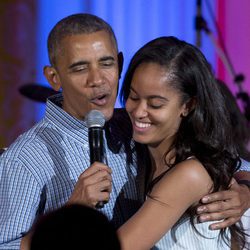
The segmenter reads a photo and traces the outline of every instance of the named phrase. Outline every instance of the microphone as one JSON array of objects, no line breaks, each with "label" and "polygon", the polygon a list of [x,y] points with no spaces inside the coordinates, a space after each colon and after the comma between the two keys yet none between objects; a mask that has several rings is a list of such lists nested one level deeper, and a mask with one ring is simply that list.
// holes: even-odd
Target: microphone
[{"label": "microphone", "polygon": [[201,33],[203,20],[202,15],[201,0],[197,0],[196,3],[196,13],[195,22],[196,38],[195,44],[199,49],[201,46]]},{"label": "microphone", "polygon": [[[102,112],[101,112],[97,110],[91,110],[86,116],[85,120],[88,128],[88,137],[90,153],[90,162],[92,165],[95,161],[100,162],[104,162],[103,138],[103,127],[105,123],[105,118]],[[105,202],[101,201],[96,204],[96,208],[102,208],[104,207],[104,203]]]}]

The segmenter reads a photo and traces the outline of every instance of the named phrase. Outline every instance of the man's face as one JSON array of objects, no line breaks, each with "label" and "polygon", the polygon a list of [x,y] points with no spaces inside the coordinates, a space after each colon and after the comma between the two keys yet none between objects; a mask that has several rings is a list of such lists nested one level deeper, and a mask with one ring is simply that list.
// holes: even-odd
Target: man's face
[{"label": "man's face", "polygon": [[68,36],[63,39],[61,43],[61,48],[56,59],[56,72],[52,81],[56,81],[56,85],[62,88],[63,98],[63,109],[73,116],[79,119],[83,119],[88,112],[93,109],[100,110],[104,115],[107,120],[111,118],[113,111],[117,94],[118,80],[119,71],[117,50],[108,33],[104,31],[100,31],[93,33]]}]

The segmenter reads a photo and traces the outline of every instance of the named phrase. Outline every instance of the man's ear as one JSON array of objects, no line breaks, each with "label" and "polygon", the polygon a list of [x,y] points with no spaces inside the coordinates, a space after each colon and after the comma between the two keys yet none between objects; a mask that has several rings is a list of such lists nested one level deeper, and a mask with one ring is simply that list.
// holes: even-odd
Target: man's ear
[{"label": "man's ear", "polygon": [[59,91],[61,87],[61,83],[57,72],[55,68],[51,66],[45,66],[43,70],[44,75],[51,86],[55,91]]},{"label": "man's ear", "polygon": [[119,74],[119,80],[121,78],[121,74],[122,72],[124,59],[123,54],[124,53],[120,52],[118,54],[118,60]]}]

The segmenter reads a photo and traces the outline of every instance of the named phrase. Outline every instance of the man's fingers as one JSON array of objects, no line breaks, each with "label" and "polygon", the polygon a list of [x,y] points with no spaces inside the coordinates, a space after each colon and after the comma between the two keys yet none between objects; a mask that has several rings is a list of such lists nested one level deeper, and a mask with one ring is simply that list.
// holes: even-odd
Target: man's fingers
[{"label": "man's fingers", "polygon": [[93,193],[103,192],[107,192],[110,193],[112,188],[112,184],[111,180],[107,179],[103,179],[103,180],[96,182],[92,184],[86,186],[86,192],[90,194]]},{"label": "man's fingers", "polygon": [[215,202],[210,204],[202,205],[197,208],[197,214],[208,213],[218,212],[230,209],[232,209],[232,204],[228,203],[230,202],[224,201],[217,201],[219,202]]},{"label": "man's fingers", "polygon": [[107,173],[111,174],[112,172],[111,168],[110,168],[106,165],[102,163],[96,162],[95,162],[80,175],[79,178],[85,178],[94,174],[99,171],[107,171]]},{"label": "man's fingers", "polygon": [[229,209],[231,210],[226,210],[221,212],[207,213],[206,213],[199,215],[199,220],[200,222],[211,221],[217,221],[227,219],[231,217],[235,217],[240,218],[241,214],[241,210],[239,209]]},{"label": "man's fingers", "polygon": [[240,187],[240,186],[233,177],[230,182],[229,187],[231,189],[227,190],[221,191],[209,194],[205,196],[201,199],[201,202],[205,204],[218,201],[226,200],[234,198],[238,194]]},{"label": "man's fingers", "polygon": [[232,192],[234,191],[219,191],[221,192],[212,193],[203,197],[201,200],[202,204],[203,202],[204,204],[218,201],[227,200],[233,197],[234,194]]},{"label": "man's fingers", "polygon": [[202,198],[202,203],[197,209],[197,213],[199,216],[199,222],[210,221],[221,221],[215,223],[211,225],[211,228],[216,229],[221,229],[229,226],[239,221],[240,218],[248,207],[249,195],[249,189],[240,186],[233,178],[229,186],[229,190],[221,191],[215,193],[209,194]]},{"label": "man's fingers", "polygon": [[110,193],[112,189],[111,169],[107,166],[101,163],[96,162],[84,172],[80,175],[73,191],[70,198],[69,197],[68,203],[78,203],[90,206],[95,208],[96,203],[100,201],[108,201]]},{"label": "man's fingers", "polygon": [[219,230],[230,226],[234,224],[239,221],[240,218],[238,217],[232,217],[227,219],[226,219],[220,222],[214,223],[209,226],[209,229],[214,230]]},{"label": "man's fingers", "polygon": [[96,188],[98,188],[100,192],[106,192],[110,193],[112,190],[112,184],[110,180],[104,180],[99,183],[99,187]]},{"label": "man's fingers", "polygon": [[88,176],[82,175],[80,175],[79,180],[82,181],[80,180],[84,181],[84,182],[86,186],[94,184],[99,182],[103,180],[107,180],[111,181],[112,177],[111,177],[110,173],[105,170],[100,170],[95,172],[90,175],[90,173]]},{"label": "man's fingers", "polygon": [[94,206],[100,201],[108,201],[112,190],[112,184],[110,180],[109,180],[106,179],[91,185],[88,185],[85,190],[85,196],[86,196],[88,201]]},{"label": "man's fingers", "polygon": [[218,202],[215,202],[210,204],[204,205],[201,206],[197,208],[197,214],[201,215],[199,217],[200,221],[210,221],[226,219],[230,217],[230,216],[235,217],[241,216],[242,212],[241,207],[237,205],[233,206],[232,207],[232,203],[228,201],[222,201]]},{"label": "man's fingers", "polygon": [[[200,205],[197,209],[197,214],[207,213],[222,212],[227,212],[227,210],[231,210],[240,214],[242,214],[242,209],[240,197],[236,195],[235,191],[227,191],[227,195],[223,195],[223,194],[221,195],[225,197],[228,198],[220,201],[216,201],[206,204]],[[231,215],[238,216],[238,214],[237,214],[233,214]],[[218,196],[214,198],[216,199]]]},{"label": "man's fingers", "polygon": [[110,192],[107,190],[100,192],[100,195],[98,201],[104,201],[108,202],[110,198]]}]

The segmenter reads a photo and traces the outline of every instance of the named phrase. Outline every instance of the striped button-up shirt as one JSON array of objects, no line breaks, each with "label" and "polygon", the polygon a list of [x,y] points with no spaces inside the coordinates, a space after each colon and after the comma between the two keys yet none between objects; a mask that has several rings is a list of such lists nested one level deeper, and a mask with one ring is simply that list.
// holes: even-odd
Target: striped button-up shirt
[{"label": "striped button-up shirt", "polygon": [[[30,228],[38,215],[59,208],[67,202],[81,173],[90,165],[89,157],[88,132],[85,122],[72,117],[60,107],[62,96],[58,95],[48,100],[44,119],[17,139],[0,158],[0,249],[19,249],[21,238]],[[100,210],[118,227],[123,223],[136,211],[143,201],[145,164],[139,159],[143,159],[137,151],[137,147],[131,139],[131,130],[128,119],[123,110],[115,110],[113,118],[105,125],[104,136],[106,163],[112,170],[112,190],[109,202]]]},{"label": "striped button-up shirt", "polygon": [[241,159],[241,166],[239,170],[242,171],[248,171],[249,173],[250,169],[250,162],[247,161],[243,159]]}]

